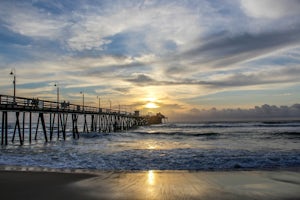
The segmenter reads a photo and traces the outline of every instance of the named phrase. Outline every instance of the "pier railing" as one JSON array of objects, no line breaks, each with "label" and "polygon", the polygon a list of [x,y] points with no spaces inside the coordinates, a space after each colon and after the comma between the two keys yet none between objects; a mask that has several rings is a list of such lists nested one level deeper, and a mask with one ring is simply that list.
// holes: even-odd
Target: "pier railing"
[{"label": "pier railing", "polygon": [[31,98],[17,97],[6,95],[0,95],[0,110],[7,110],[32,111],[41,112],[39,111],[48,112],[58,112],[79,113],[77,114],[84,113],[89,114],[93,113],[114,114],[126,115],[128,116],[133,115],[133,113],[125,111],[117,110],[113,109],[103,108],[88,106],[84,106],[64,101],[62,102],[51,101],[45,100],[41,100],[38,98]]}]

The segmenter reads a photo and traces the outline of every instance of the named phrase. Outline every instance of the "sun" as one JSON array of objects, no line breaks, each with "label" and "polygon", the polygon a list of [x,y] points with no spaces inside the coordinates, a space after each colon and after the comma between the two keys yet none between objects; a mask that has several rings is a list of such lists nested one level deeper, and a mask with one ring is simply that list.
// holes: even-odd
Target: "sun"
[{"label": "sun", "polygon": [[145,106],[146,108],[150,108],[150,109],[154,108],[158,108],[159,106],[153,102],[148,102]]}]

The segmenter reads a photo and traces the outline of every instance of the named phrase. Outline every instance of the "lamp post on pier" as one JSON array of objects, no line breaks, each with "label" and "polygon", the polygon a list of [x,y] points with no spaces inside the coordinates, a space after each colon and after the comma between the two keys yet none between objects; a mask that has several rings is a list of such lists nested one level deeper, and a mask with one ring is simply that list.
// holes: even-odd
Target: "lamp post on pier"
[{"label": "lamp post on pier", "polygon": [[57,83],[54,84],[54,85],[57,89],[57,109],[59,109],[59,87]]},{"label": "lamp post on pier", "polygon": [[100,96],[97,96],[98,101],[99,99],[99,105],[98,103],[99,109],[101,108],[100,105]]},{"label": "lamp post on pier", "polygon": [[110,99],[108,100],[110,107],[110,113],[111,111],[111,106],[112,104]]},{"label": "lamp post on pier", "polygon": [[82,103],[83,107],[83,112],[84,110],[84,92],[82,91],[79,93],[82,94],[82,98],[83,104]]},{"label": "lamp post on pier", "polygon": [[12,74],[13,78],[13,84],[14,88],[13,93],[13,102],[15,105],[16,101],[16,72],[15,68],[13,68],[10,73],[11,76]]}]

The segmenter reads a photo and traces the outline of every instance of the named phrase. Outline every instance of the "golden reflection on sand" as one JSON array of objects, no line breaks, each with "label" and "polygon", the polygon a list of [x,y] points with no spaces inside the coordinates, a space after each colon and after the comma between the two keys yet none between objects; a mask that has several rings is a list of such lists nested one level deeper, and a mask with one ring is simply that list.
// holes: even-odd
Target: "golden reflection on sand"
[{"label": "golden reflection on sand", "polygon": [[289,197],[293,198],[298,197],[300,184],[298,180],[300,173],[285,172],[284,174],[271,172],[199,172],[177,171],[162,171],[148,170],[150,171],[128,172],[103,172],[97,175],[97,177],[81,181],[72,185],[76,187],[76,191],[80,191],[93,199],[171,199],[204,199],[202,200],[215,199],[235,200],[242,199],[246,200],[251,199],[280,199]]},{"label": "golden reflection on sand", "polygon": [[140,194],[150,199],[154,199],[157,195],[156,189],[155,186],[155,172],[153,170],[149,170],[148,173],[144,174],[147,176],[147,185],[145,185],[145,191],[142,191],[140,192],[145,194]]},{"label": "golden reflection on sand", "polygon": [[183,171],[179,172],[173,171],[162,171],[150,170],[145,172],[135,173],[130,174],[130,179],[139,174],[142,177],[138,181],[136,180],[136,184],[134,184],[138,187],[134,189],[135,196],[132,198],[139,199],[176,199],[195,198],[203,196],[203,192],[207,189],[207,185],[198,177],[196,177],[192,174]]},{"label": "golden reflection on sand", "polygon": [[150,185],[154,185],[155,183],[155,172],[153,170],[149,170],[148,173],[148,184]]}]

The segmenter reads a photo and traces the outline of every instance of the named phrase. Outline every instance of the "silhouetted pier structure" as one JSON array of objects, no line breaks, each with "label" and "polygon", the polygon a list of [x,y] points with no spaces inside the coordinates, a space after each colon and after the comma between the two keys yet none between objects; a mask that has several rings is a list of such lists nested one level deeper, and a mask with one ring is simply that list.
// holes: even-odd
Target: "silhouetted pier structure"
[{"label": "silhouetted pier structure", "polygon": [[[8,115],[9,112],[15,113],[14,119],[14,131],[10,142],[15,142],[16,134],[21,145],[24,144],[25,138],[25,129],[28,129],[28,140],[31,144],[32,139],[37,140],[37,136],[39,131],[39,127],[41,124],[44,140],[47,142],[52,140],[56,131],[58,138],[62,137],[65,141],[67,126],[71,124],[67,122],[71,115],[72,133],[74,139],[78,139],[80,135],[79,132],[79,123],[83,123],[83,133],[94,132],[111,132],[121,130],[127,130],[137,126],[146,125],[147,121],[143,117],[139,116],[138,112],[132,113],[124,111],[102,108],[72,104],[68,102],[60,102],[41,100],[34,98],[27,98],[4,95],[0,95],[0,111],[2,112],[1,141],[1,145],[8,145],[8,128],[9,130]],[[33,114],[35,114],[37,119],[36,123],[33,122]],[[83,120],[79,122],[79,116],[83,116]],[[89,125],[86,118],[89,118]],[[45,121],[49,120],[47,124]]]}]

